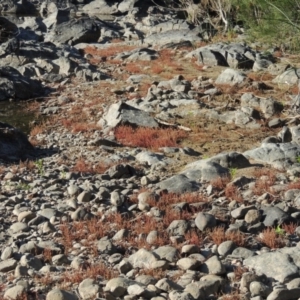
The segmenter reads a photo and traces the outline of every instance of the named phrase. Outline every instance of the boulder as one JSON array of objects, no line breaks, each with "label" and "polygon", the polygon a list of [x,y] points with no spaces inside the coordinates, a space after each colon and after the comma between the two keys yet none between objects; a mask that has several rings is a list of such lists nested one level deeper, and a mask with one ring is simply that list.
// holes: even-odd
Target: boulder
[{"label": "boulder", "polygon": [[247,76],[243,73],[234,69],[226,69],[218,76],[215,82],[215,84],[226,85],[233,85],[240,84],[244,83],[247,79]]},{"label": "boulder", "polygon": [[11,67],[8,66],[4,67],[0,67],[0,101],[12,99],[24,100],[33,98],[44,95],[44,91],[41,83],[35,80],[23,76],[15,69]]},{"label": "boulder", "polygon": [[34,148],[30,143],[24,133],[8,124],[0,122],[0,158],[6,160],[23,160],[33,154]]},{"label": "boulder", "polygon": [[191,192],[199,190],[200,184],[195,181],[195,180],[190,179],[185,175],[181,174],[179,175],[175,175],[165,180],[164,180],[157,184],[158,187],[162,189],[167,189],[169,192],[181,194],[184,193]]},{"label": "boulder", "polygon": [[103,116],[103,118],[97,123],[101,126],[106,127],[111,127],[113,128],[119,125],[129,125],[138,126],[149,127],[153,128],[158,127],[158,124],[154,118],[150,116],[150,114],[144,111],[140,110],[121,101],[111,105]]},{"label": "boulder", "polygon": [[52,42],[56,44],[68,43],[73,45],[81,43],[90,43],[97,42],[100,36],[101,25],[101,21],[96,18],[83,17],[78,19],[75,18],[70,20],[70,21],[59,24],[56,25],[54,29],[48,32],[45,36],[45,42]]},{"label": "boulder", "polygon": [[264,253],[260,255],[250,257],[244,260],[244,265],[248,268],[254,269],[257,275],[264,275],[271,279],[276,280],[282,283],[289,281],[289,280],[298,276],[298,269],[290,255],[284,253],[276,252],[270,252],[268,253]]}]

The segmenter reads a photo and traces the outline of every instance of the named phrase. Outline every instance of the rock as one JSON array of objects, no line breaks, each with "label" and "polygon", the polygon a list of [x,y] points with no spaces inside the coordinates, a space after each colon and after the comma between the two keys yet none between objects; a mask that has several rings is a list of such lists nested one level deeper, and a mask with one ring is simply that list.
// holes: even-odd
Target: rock
[{"label": "rock", "polygon": [[26,223],[18,222],[15,223],[10,226],[10,230],[11,234],[15,234],[16,233],[29,231],[30,229]]},{"label": "rock", "polygon": [[168,296],[170,300],[193,300],[195,299],[191,294],[187,292],[171,291]]},{"label": "rock", "polygon": [[187,231],[188,231],[189,225],[187,221],[185,220],[173,220],[169,226],[168,225],[167,231],[170,236],[184,236]]},{"label": "rock", "polygon": [[297,299],[297,296],[298,298],[300,292],[300,288],[297,288],[289,290],[284,288],[280,289],[275,289],[270,293],[266,299],[269,300],[290,300]]},{"label": "rock", "polygon": [[199,189],[200,185],[195,181],[190,179],[186,176],[182,174],[178,174],[180,175],[175,175],[165,180],[164,180],[157,184],[159,188],[168,190],[169,192],[181,194],[189,192],[197,191]]},{"label": "rock", "polygon": [[268,296],[271,292],[272,291],[271,288],[264,284],[258,281],[254,281],[250,283],[249,289],[252,297],[259,296],[261,296],[265,298],[268,297]]},{"label": "rock", "polygon": [[[146,36],[143,43],[147,43],[153,45],[158,45],[162,47],[165,47],[179,43],[186,42],[194,42],[199,41],[199,42],[203,39],[199,36],[199,32],[197,28],[183,29],[178,28],[181,24],[174,24],[174,22],[173,22],[168,25],[172,26],[176,25],[170,30],[164,32],[164,31],[159,32],[159,31],[153,33]],[[173,20],[178,23],[179,23],[178,20]],[[156,28],[152,28],[153,32]],[[182,23],[184,25],[188,23]],[[186,26],[189,27],[189,25]],[[166,23],[168,22],[163,22]]]},{"label": "rock", "polygon": [[200,264],[200,262],[194,259],[190,258],[186,257],[188,258],[182,258],[177,261],[177,266],[182,270],[197,270]]},{"label": "rock", "polygon": [[288,160],[295,161],[296,157],[300,156],[300,147],[293,143],[286,143],[278,144],[266,143],[257,148],[249,150],[243,153],[247,157],[249,157],[259,162],[271,164],[276,168],[286,168]]},{"label": "rock", "polygon": [[217,256],[212,256],[212,257],[205,261],[205,263],[200,266],[200,271],[206,273],[214,275],[221,275],[225,273],[225,268],[224,266]]},{"label": "rock", "polygon": [[255,253],[253,251],[243,247],[239,247],[235,248],[231,254],[232,257],[237,257],[242,259],[246,259],[247,258],[255,255]]},{"label": "rock", "polygon": [[118,164],[109,168],[106,172],[111,178],[119,179],[120,178],[128,178],[134,176],[136,172],[135,173],[135,169],[131,166],[127,164]]},{"label": "rock", "polygon": [[196,218],[195,220],[195,224],[200,231],[205,231],[205,230],[214,228],[216,225],[216,220],[214,216],[210,214],[206,213],[199,212],[201,213],[198,213]]},{"label": "rock", "polygon": [[148,269],[152,267],[150,266],[159,259],[159,256],[156,254],[145,249],[140,248],[136,253],[135,253],[129,256],[128,261],[134,268],[144,268]]},{"label": "rock", "polygon": [[118,9],[117,4],[110,5],[104,0],[93,0],[95,1],[91,1],[90,3],[83,6],[82,9],[84,13],[93,15],[98,14],[108,15],[113,14],[118,12]]},{"label": "rock", "polygon": [[134,285],[130,285],[127,289],[127,291],[129,295],[138,296],[142,296],[143,293],[145,293],[145,287],[141,287],[143,286],[136,284],[132,284]]},{"label": "rock", "polygon": [[21,212],[18,216],[18,222],[28,222],[37,216],[36,215],[34,212],[28,211],[23,211],[25,212]]},{"label": "rock", "polygon": [[96,284],[94,280],[89,278],[84,280],[79,284],[78,289],[79,293],[82,299],[90,299],[96,297],[96,295],[98,292],[100,288],[98,284]]},{"label": "rock", "polygon": [[248,290],[250,286],[251,282],[258,281],[259,281],[260,277],[252,272],[246,272],[242,274],[241,283],[241,288],[246,289]]},{"label": "rock", "polygon": [[257,223],[260,222],[261,218],[261,214],[259,210],[252,209],[248,211],[245,216],[245,220],[247,224],[252,225]]},{"label": "rock", "polygon": [[231,211],[231,216],[236,219],[244,218],[248,211],[255,209],[255,206],[251,205],[252,206],[241,206]]},{"label": "rock", "polygon": [[157,288],[163,291],[168,292],[175,290],[176,291],[181,291],[182,289],[182,287],[171,280],[166,278],[163,278],[159,280],[155,285]]},{"label": "rock", "polygon": [[91,193],[87,191],[83,191],[83,192],[79,194],[77,198],[78,202],[78,203],[82,203],[89,202],[91,199],[92,195]]},{"label": "rock", "polygon": [[125,274],[132,270],[133,267],[132,267],[131,263],[127,262],[129,261],[123,260],[119,263],[118,268],[118,270],[121,274]]},{"label": "rock", "polygon": [[252,68],[255,57],[255,53],[250,47],[245,45],[241,43],[232,43],[228,44],[224,43],[216,43],[201,47],[193,51],[186,55],[187,58],[191,58],[193,57],[197,58],[199,63],[211,66],[229,66],[232,68]]},{"label": "rock", "polygon": [[52,264],[55,265],[70,265],[71,262],[66,255],[62,254],[57,254],[52,257]]},{"label": "rock", "polygon": [[110,255],[116,252],[116,248],[112,242],[106,237],[100,239],[97,244],[97,248],[100,253],[106,254],[110,254]]},{"label": "rock", "polygon": [[6,248],[2,251],[1,256],[1,260],[4,261],[12,257],[14,251],[12,247],[4,247]]},{"label": "rock", "polygon": [[4,67],[0,67],[0,101],[14,99],[24,100],[41,96],[44,94],[43,86],[37,81],[23,76],[15,69],[12,67],[6,66]]},{"label": "rock", "polygon": [[222,242],[218,247],[218,252],[221,257],[225,257],[230,254],[231,254],[235,247],[235,244],[231,241],[224,241],[226,242]]},{"label": "rock", "polygon": [[30,143],[24,133],[8,124],[0,122],[0,158],[6,160],[24,160],[34,154],[34,147]]},{"label": "rock", "polygon": [[59,289],[53,289],[47,294],[46,299],[47,300],[77,300],[78,298],[77,296],[67,291],[66,291]]},{"label": "rock", "polygon": [[279,208],[277,207],[264,207],[266,208],[262,208],[264,220],[263,222],[265,226],[270,226],[268,227],[276,226],[277,224],[281,224],[290,221],[292,222],[292,220],[289,214],[288,214]]},{"label": "rock", "polygon": [[240,84],[246,81],[247,77],[245,74],[239,71],[232,69],[226,69],[218,76],[215,82],[215,84],[224,84],[231,85]]},{"label": "rock", "polygon": [[185,170],[181,173],[191,180],[200,181],[205,181],[203,182],[210,181],[216,179],[220,177],[228,177],[229,175],[229,171],[228,169],[223,167],[219,164],[215,162],[212,162],[208,160],[199,160],[201,161],[196,161],[187,165],[186,164]]},{"label": "rock", "polygon": [[102,118],[98,123],[100,126],[107,127],[111,127],[113,128],[119,125],[127,125],[147,127],[155,128],[158,127],[158,124],[152,116],[146,112],[138,109],[123,102],[117,102],[119,103],[112,104],[104,114]]},{"label": "rock", "polygon": [[111,196],[110,201],[113,206],[121,206],[124,202],[124,196],[117,191],[113,191],[111,194]]},{"label": "rock", "polygon": [[31,254],[25,254],[21,257],[20,262],[20,263],[23,267],[24,266],[28,268],[31,268],[38,271],[39,270],[41,269],[43,265],[41,261],[36,257]]},{"label": "rock", "polygon": [[291,68],[276,76],[273,80],[273,82],[276,83],[282,84],[293,85],[298,83],[300,73],[300,69]]},{"label": "rock", "polygon": [[282,283],[287,281],[297,276],[298,268],[291,259],[289,255],[276,252],[272,252],[270,253],[264,253],[260,255],[256,256],[250,257],[244,260],[244,266],[254,269],[257,275],[265,275],[270,278],[274,279]]},{"label": "rock", "polygon": [[110,291],[114,297],[120,297],[124,295],[127,291],[128,287],[132,285],[137,284],[137,282],[126,278],[121,277],[117,277],[112,279],[107,282],[104,290],[106,291]]},{"label": "rock", "polygon": [[169,262],[175,262],[179,256],[179,252],[178,251],[175,247],[169,246],[163,246],[159,247],[152,252],[157,255],[158,255],[159,259],[163,260],[163,259],[168,261]]},{"label": "rock", "polygon": [[185,292],[189,292],[194,298],[195,299],[200,299],[207,298],[212,294],[218,294],[223,283],[223,279],[221,277],[213,275],[206,275],[208,276],[204,276],[199,280],[201,281],[196,281],[187,285],[184,290]]},{"label": "rock", "polygon": [[78,19],[75,18],[63,23],[56,25],[54,29],[49,31],[45,36],[45,42],[51,42],[57,44],[68,43],[73,45],[81,43],[90,43],[97,42],[100,36],[100,30],[102,22],[96,18],[82,17]]},{"label": "rock", "polygon": [[136,156],[137,161],[141,162],[141,163],[145,162],[150,166],[157,164],[164,161],[168,162],[167,158],[163,155],[157,153],[153,153],[148,151],[143,151],[139,153]]},{"label": "rock", "polygon": [[26,293],[26,288],[24,286],[20,285],[16,285],[6,290],[4,294],[4,299],[8,299],[15,300],[19,299],[22,295]]}]

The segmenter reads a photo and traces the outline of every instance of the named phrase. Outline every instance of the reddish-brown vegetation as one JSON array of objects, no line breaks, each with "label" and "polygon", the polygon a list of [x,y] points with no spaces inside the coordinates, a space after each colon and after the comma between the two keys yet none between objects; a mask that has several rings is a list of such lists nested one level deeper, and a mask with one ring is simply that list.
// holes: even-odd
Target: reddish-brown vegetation
[{"label": "reddish-brown vegetation", "polygon": [[157,150],[162,147],[178,147],[178,143],[187,136],[187,133],[183,131],[175,129],[151,128],[140,127],[136,129],[130,126],[120,126],[115,129],[115,136],[118,142],[122,143],[124,146],[135,147],[139,147],[148,148],[153,150]]},{"label": "reddish-brown vegetation", "polygon": [[272,249],[279,248],[281,248],[285,246],[285,243],[283,239],[282,235],[278,234],[274,228],[268,228],[264,230],[263,230],[261,234],[259,235],[258,240],[264,245]]}]

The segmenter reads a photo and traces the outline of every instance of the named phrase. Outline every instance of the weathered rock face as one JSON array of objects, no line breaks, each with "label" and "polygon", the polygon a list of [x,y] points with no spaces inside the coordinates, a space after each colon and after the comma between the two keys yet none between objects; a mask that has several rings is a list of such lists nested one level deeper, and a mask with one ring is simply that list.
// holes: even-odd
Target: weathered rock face
[{"label": "weathered rock face", "polygon": [[15,160],[26,159],[26,157],[33,154],[34,148],[29,142],[25,134],[13,127],[8,124],[0,122],[0,158],[4,160]]},{"label": "weathered rock face", "polygon": [[0,35],[1,43],[7,41],[7,39],[11,37],[12,36],[17,33],[18,29],[18,27],[12,22],[7,19],[7,18],[0,16]]},{"label": "weathered rock face", "polygon": [[11,0],[13,1],[6,0],[2,0],[0,6],[0,12],[7,13],[26,14],[33,14],[37,12],[36,8],[32,2],[33,1],[21,0],[23,1]]},{"label": "weathered rock face", "polygon": [[123,125],[127,124],[135,126],[154,127],[158,127],[158,124],[152,116],[146,112],[138,109],[134,107],[122,102],[117,102],[119,103],[112,104],[99,122],[99,125],[106,127],[115,127],[118,125]]},{"label": "weathered rock face", "polygon": [[42,86],[40,82],[28,78],[23,76],[15,69],[11,67],[0,67],[0,101],[5,100],[10,98],[13,99],[25,99],[32,98],[43,95],[44,91]]},{"label": "weathered rock face", "polygon": [[85,17],[78,19],[73,19],[67,22],[56,25],[54,31],[50,31],[45,37],[45,41],[49,41],[55,43],[70,43],[74,45],[80,43],[90,43],[97,42],[100,36],[101,22],[98,20]]},{"label": "weathered rock face", "polygon": [[90,15],[100,14],[105,15],[110,15],[120,13],[125,13],[129,11],[134,8],[134,6],[138,0],[130,0],[116,1],[98,0],[95,0],[91,1],[87,4],[83,6],[82,11]]}]

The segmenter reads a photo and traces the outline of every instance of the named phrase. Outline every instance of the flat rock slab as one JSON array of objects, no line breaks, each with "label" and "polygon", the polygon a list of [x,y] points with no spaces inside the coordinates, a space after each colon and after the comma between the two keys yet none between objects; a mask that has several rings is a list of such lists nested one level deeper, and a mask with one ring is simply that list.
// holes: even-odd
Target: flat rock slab
[{"label": "flat rock slab", "polygon": [[105,113],[103,117],[98,123],[100,126],[109,127],[113,128],[119,125],[131,125],[136,126],[149,127],[153,128],[158,127],[158,124],[154,118],[150,116],[147,112],[140,110],[134,107],[120,101],[120,102],[113,104],[109,107],[107,112]]},{"label": "flat rock slab", "polygon": [[167,189],[169,192],[182,194],[183,193],[193,192],[199,190],[200,184],[198,183],[194,180],[190,179],[186,176],[182,174],[178,175],[175,175],[165,180],[158,183],[158,187],[162,189]]},{"label": "flat rock slab", "polygon": [[200,181],[210,181],[216,179],[220,177],[225,177],[229,175],[229,171],[228,169],[221,166],[220,164],[206,160],[200,160],[187,165],[182,173],[184,175],[191,180]]},{"label": "flat rock slab", "polygon": [[214,66],[229,66],[233,68],[252,68],[254,61],[256,52],[248,46],[240,43],[232,43],[228,44],[222,43],[217,43],[215,44],[209,45],[202,47],[196,49],[186,55],[187,59],[188,58],[196,57],[200,63],[207,65]]},{"label": "flat rock slab", "polygon": [[218,76],[215,82],[215,84],[221,84],[230,85],[241,84],[247,80],[247,76],[243,73],[234,69],[226,69]]},{"label": "flat rock slab", "polygon": [[272,80],[274,81],[272,82],[281,84],[290,85],[297,84],[299,80],[300,74],[300,69],[292,68],[285,71],[281,74],[277,76],[277,77]]},{"label": "flat rock slab", "polygon": [[14,270],[17,265],[17,261],[14,259],[6,259],[8,260],[1,261],[0,264],[0,272],[6,272]]},{"label": "flat rock slab", "polygon": [[248,268],[254,269],[257,275],[265,275],[270,278],[277,280],[282,283],[283,283],[293,278],[298,276],[299,270],[295,263],[293,261],[291,256],[287,254],[279,252],[270,252],[266,253],[256,256],[250,257],[244,260],[244,265]]},{"label": "flat rock slab", "polygon": [[44,95],[44,90],[41,83],[37,81],[21,75],[17,70],[11,67],[5,66],[7,67],[0,67],[0,101],[12,99],[17,99],[24,100]]},{"label": "flat rock slab", "polygon": [[285,167],[285,161],[290,160],[296,162],[296,158],[300,155],[300,146],[294,143],[282,143],[278,144],[270,143],[263,143],[260,147],[253,149],[247,151],[243,153],[246,157],[249,157],[257,161],[270,164],[275,167],[281,167],[281,168]]}]

